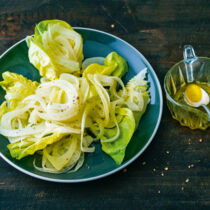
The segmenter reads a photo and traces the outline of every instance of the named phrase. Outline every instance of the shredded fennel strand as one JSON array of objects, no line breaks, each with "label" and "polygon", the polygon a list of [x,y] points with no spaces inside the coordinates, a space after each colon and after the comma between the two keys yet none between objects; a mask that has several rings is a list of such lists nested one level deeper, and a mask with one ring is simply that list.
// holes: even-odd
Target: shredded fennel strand
[{"label": "shredded fennel strand", "polygon": [[[37,166],[35,161],[33,166],[39,170],[51,173],[59,173],[71,170],[75,165],[75,168],[72,172],[79,169],[84,160],[79,159],[80,154],[94,152],[95,147],[89,145],[94,141],[100,139],[103,143],[115,141],[119,137],[120,133],[119,123],[117,119],[117,114],[116,110],[124,104],[128,104],[136,110],[136,104],[132,101],[125,102],[125,98],[129,97],[126,89],[120,78],[116,77],[97,74],[88,76],[89,80],[64,73],[60,75],[59,79],[51,81],[45,81],[40,84],[32,95],[27,96],[23,101],[19,103],[18,107],[12,111],[6,113],[2,116],[0,130],[1,134],[6,135],[11,143],[19,143],[19,148],[24,147],[23,153],[25,153],[36,144],[38,145],[43,139],[55,132],[59,133],[64,136],[71,135],[70,142],[73,137],[78,142],[79,146],[74,146],[68,156],[69,160],[65,160],[66,164],[59,167],[59,161],[61,162],[61,158],[68,154],[64,151],[63,155],[57,151],[58,156],[57,158],[47,152],[51,148],[56,149],[56,140],[44,148],[41,167]],[[108,138],[103,136],[107,125],[110,123],[110,119],[116,129],[115,134]],[[86,128],[95,130],[94,136],[88,135]],[[95,92],[90,98],[90,90],[95,90]],[[120,92],[116,89],[118,84],[120,84]],[[62,137],[58,142],[66,141]],[[72,159],[74,153],[78,155]],[[14,144],[13,148],[18,147]]]},{"label": "shredded fennel strand", "polygon": [[[33,164],[36,169],[44,172],[53,173],[75,172],[83,166],[85,153],[92,153],[96,150],[92,142],[100,140],[102,147],[108,148],[107,153],[113,149],[108,147],[118,140],[123,141],[120,136],[123,126],[129,126],[123,120],[124,114],[120,115],[120,111],[124,108],[130,109],[132,123],[131,128],[135,127],[133,112],[145,111],[146,106],[149,102],[149,96],[147,90],[147,83],[145,80],[146,68],[125,86],[120,76],[113,76],[115,68],[119,72],[121,67],[121,75],[127,71],[127,65],[124,59],[115,53],[111,53],[105,58],[101,57],[89,58],[83,62],[84,69],[81,70],[83,55],[83,50],[82,37],[63,21],[54,20],[56,21],[44,21],[37,25],[38,34],[29,38],[29,60],[39,70],[42,77],[40,84],[31,81],[15,73],[5,72],[3,75],[4,80],[0,84],[6,91],[5,97],[7,105],[2,104],[1,109],[2,115],[0,119],[0,133],[8,138],[10,143],[8,146],[12,157],[19,159],[36,153],[41,150],[41,162],[35,158]],[[96,68],[88,68],[96,62],[100,67],[100,71]],[[122,147],[125,150],[127,143]],[[85,76],[80,76],[83,71]],[[85,73],[86,68],[90,69]]]}]

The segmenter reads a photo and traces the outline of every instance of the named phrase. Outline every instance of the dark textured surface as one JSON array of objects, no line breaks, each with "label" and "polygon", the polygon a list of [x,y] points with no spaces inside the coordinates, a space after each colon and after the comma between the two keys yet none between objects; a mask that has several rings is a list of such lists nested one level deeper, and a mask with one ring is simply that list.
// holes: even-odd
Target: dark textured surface
[{"label": "dark textured surface", "polygon": [[[106,178],[88,183],[74,184],[61,184],[51,183],[35,179],[21,173],[0,159],[0,209],[141,209],[149,208],[154,209],[210,209],[210,131],[191,130],[180,126],[171,116],[164,101],[164,111],[160,127],[152,143],[142,156],[133,163],[125,170]],[[0,0],[0,53],[2,53],[9,47],[24,37],[33,33],[34,25],[44,19],[61,19],[67,21],[73,26],[80,26],[93,28],[112,33],[127,41],[143,53],[154,68],[162,85],[164,76],[170,67],[182,58],[182,49],[185,44],[193,45],[197,54],[210,57],[210,41],[209,37],[210,29],[210,2],[206,0],[192,1],[188,0],[178,1],[164,0],[154,1],[146,0],[121,1],[117,0],[112,1],[104,0],[81,1],[37,0],[30,1],[22,0]]]}]

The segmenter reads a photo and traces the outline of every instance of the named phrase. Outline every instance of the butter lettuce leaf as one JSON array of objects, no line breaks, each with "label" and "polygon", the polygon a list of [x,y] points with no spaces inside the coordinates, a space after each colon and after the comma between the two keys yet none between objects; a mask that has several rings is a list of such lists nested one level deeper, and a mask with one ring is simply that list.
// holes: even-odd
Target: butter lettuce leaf
[{"label": "butter lettuce leaf", "polygon": [[[101,142],[103,151],[112,157],[117,164],[120,165],[124,159],[126,148],[132,137],[139,124],[140,120],[142,116],[145,112],[148,105],[150,101],[149,91],[147,91],[148,87],[148,82],[145,80],[147,71],[148,70],[144,69],[138,74],[129,81],[126,86],[126,91],[127,93],[124,99],[124,105],[118,109],[117,114],[121,116],[121,121],[119,122],[120,134],[116,140],[112,142]],[[104,128],[104,137],[108,139],[116,135],[117,131],[116,127],[110,129]],[[118,92],[122,92],[121,90]]]},{"label": "butter lettuce leaf", "polygon": [[67,167],[72,166],[72,167],[76,164],[79,159],[81,154],[80,143],[78,137],[71,135],[73,136],[69,136],[65,137],[58,141],[52,144],[47,146],[43,151],[43,159],[45,159],[46,164],[49,160],[49,163],[53,166],[52,170],[54,168],[58,171]]},{"label": "butter lettuce leaf", "polygon": [[29,51],[28,54],[30,62],[40,71],[40,75],[50,80],[58,77],[58,72],[56,71],[56,67],[53,61],[53,59],[51,55],[45,51],[44,47],[36,40],[32,37],[28,38],[29,47]]},{"label": "butter lettuce leaf", "polygon": [[7,106],[7,102],[5,101],[1,104],[0,109],[0,122],[2,117],[2,116],[9,111],[9,108]]},{"label": "butter lettuce leaf", "polygon": [[40,40],[42,43],[42,36],[44,33],[44,32],[49,30],[51,25],[57,24],[64,27],[65,28],[72,30],[73,30],[71,26],[67,23],[64,21],[58,20],[54,19],[56,20],[45,20],[38,23],[35,28],[35,32],[34,36],[36,40]]},{"label": "butter lettuce leaf", "polygon": [[[122,163],[125,155],[126,148],[132,137],[135,130],[135,119],[133,113],[130,109],[126,108],[120,108],[118,112],[119,115],[122,115],[122,119],[120,123],[119,122],[120,134],[119,136],[115,141],[111,142],[101,142],[102,146],[102,150],[114,159],[115,162],[119,165]],[[108,129],[104,129],[104,136],[108,138],[110,138],[115,135],[117,129],[115,126],[114,128]]]},{"label": "butter lettuce leaf", "polygon": [[81,67],[83,58],[83,48],[82,39],[81,35],[74,31],[70,25],[64,21],[56,20],[45,20],[36,25],[34,37],[28,37],[27,40],[29,51],[28,53],[30,62],[40,71],[40,75],[50,80],[53,80],[58,78],[60,74],[65,73],[70,73],[79,74]]},{"label": "butter lettuce leaf", "polygon": [[146,77],[147,69],[144,69],[140,72],[127,83],[126,88],[127,92],[127,96],[125,98],[125,103],[130,110],[132,110],[135,118],[136,124],[136,128],[138,127],[140,120],[142,116],[145,112],[148,104],[149,104],[150,100],[149,91],[147,90],[148,88],[148,82],[146,79]]},{"label": "butter lettuce leaf", "polygon": [[[10,72],[4,72],[2,75],[3,79],[4,80],[0,82],[0,86],[6,91],[5,100],[6,98],[7,104],[9,109],[13,109],[26,97],[35,93],[36,89],[38,86],[38,82],[34,81],[32,81],[23,76],[22,75]],[[4,104],[1,106],[5,108],[5,104]]]},{"label": "butter lettuce leaf", "polygon": [[108,66],[104,65],[96,64],[92,64],[90,65],[85,69],[83,73],[83,77],[88,78],[88,74],[96,74],[111,75],[114,70],[115,70],[115,66],[113,65]]},{"label": "butter lettuce leaf", "polygon": [[99,64],[97,63],[88,65],[84,71],[83,72],[83,77],[87,77],[88,74],[101,74],[109,76],[115,76],[120,77],[120,78],[124,76],[128,70],[128,66],[127,63],[124,58],[123,58],[115,52],[111,52],[105,59],[104,61],[104,65]]},{"label": "butter lettuce leaf", "polygon": [[122,78],[128,71],[128,66],[126,60],[115,52],[111,52],[105,59],[104,64],[108,66],[114,66],[115,68],[111,75],[114,76],[116,76]]},{"label": "butter lettuce leaf", "polygon": [[46,146],[58,141],[59,140],[63,137],[63,134],[61,134],[57,132],[50,134],[43,137],[35,141],[30,140],[30,138],[18,141],[7,145],[8,148],[12,157],[17,159],[19,160],[26,156],[31,155],[33,155],[36,151],[44,149]]}]

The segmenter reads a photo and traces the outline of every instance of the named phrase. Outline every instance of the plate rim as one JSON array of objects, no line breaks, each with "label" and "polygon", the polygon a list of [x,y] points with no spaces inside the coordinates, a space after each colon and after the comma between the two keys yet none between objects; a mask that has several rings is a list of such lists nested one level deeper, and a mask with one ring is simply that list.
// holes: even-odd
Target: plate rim
[{"label": "plate rim", "polygon": [[[152,141],[153,140],[158,129],[161,121],[163,110],[163,95],[162,90],[159,79],[158,78],[153,68],[141,52],[139,52],[136,48],[126,41],[110,33],[95,29],[91,28],[83,27],[71,27],[74,29],[82,29],[82,30],[98,32],[112,37],[121,41],[130,47],[136,52],[140,55],[144,62],[149,68],[150,72],[151,70],[156,81],[156,83],[160,97],[160,101],[159,114],[156,126],[155,127],[151,136],[147,142],[144,146],[141,151],[140,151],[127,162],[118,167],[117,168],[103,174],[87,178],[77,179],[58,179],[46,177],[29,172],[29,171],[18,166],[11,161],[0,152],[0,157],[4,160],[10,165],[21,172],[35,178],[40,179],[46,181],[58,183],[78,183],[91,181],[100,179],[106,177],[115,173],[121,170],[132,163],[133,162],[145,151]],[[0,55],[0,59],[5,55],[13,48],[27,39],[25,37],[10,47],[4,52]]]}]

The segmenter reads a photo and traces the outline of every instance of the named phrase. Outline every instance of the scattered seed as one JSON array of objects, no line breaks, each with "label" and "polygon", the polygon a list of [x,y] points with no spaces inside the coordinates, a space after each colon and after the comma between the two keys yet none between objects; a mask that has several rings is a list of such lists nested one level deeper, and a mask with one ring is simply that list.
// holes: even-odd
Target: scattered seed
[{"label": "scattered seed", "polygon": [[153,171],[156,172],[156,170],[157,169],[153,168]]},{"label": "scattered seed", "polygon": [[165,167],[164,170],[167,171],[168,171],[168,167]]},{"label": "scattered seed", "polygon": [[113,24],[110,25],[111,28],[115,28],[115,25]]},{"label": "scattered seed", "polygon": [[158,194],[160,194],[160,190],[158,190]]},{"label": "scattered seed", "polygon": [[14,17],[10,16],[6,19],[9,21],[13,20],[13,18]]},{"label": "scattered seed", "polygon": [[167,149],[166,154],[170,154],[170,150],[169,152]]},{"label": "scattered seed", "polygon": [[162,171],[161,176],[164,176],[164,173]]},{"label": "scattered seed", "polygon": [[199,142],[201,143],[203,141],[200,137]]},{"label": "scattered seed", "polygon": [[189,178],[188,177],[185,181],[187,184],[189,182]]},{"label": "scattered seed", "polygon": [[124,173],[127,172],[127,168],[124,168],[123,171]]},{"label": "scattered seed", "polygon": [[143,162],[142,163],[143,166],[147,164],[146,163],[145,161]]},{"label": "scattered seed", "polygon": [[188,141],[188,144],[191,144],[191,139],[189,137]]},{"label": "scattered seed", "polygon": [[131,14],[132,12],[129,8],[128,10],[128,14]]},{"label": "scattered seed", "polygon": [[182,192],[184,189],[184,187],[181,187]]}]

